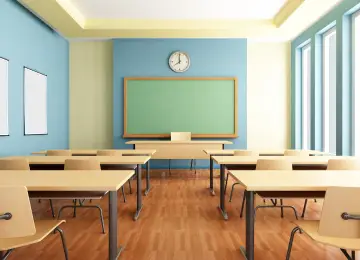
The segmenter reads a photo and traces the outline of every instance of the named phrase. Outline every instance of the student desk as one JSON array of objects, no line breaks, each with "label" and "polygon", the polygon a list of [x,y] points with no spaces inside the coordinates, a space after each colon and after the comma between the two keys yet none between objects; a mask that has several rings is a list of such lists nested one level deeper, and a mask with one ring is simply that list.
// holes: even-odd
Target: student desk
[{"label": "student desk", "polygon": [[118,237],[117,231],[118,227],[117,222],[117,192],[131,177],[135,172],[130,170],[120,171],[49,171],[13,171],[0,171],[1,186],[2,185],[26,186],[29,191],[109,191],[109,243],[108,260],[116,260],[124,248],[122,247],[118,248],[117,236]]},{"label": "student desk", "polygon": [[[213,188],[213,161],[212,157],[215,156],[233,156],[235,151],[247,151],[249,150],[233,149],[225,149],[227,150],[221,149],[205,149],[204,152],[208,157],[210,161],[210,190],[212,195],[215,195]],[[259,156],[284,156],[284,154],[285,150],[272,150],[274,151],[266,150],[268,151],[262,150],[264,151],[257,151],[259,152]],[[331,155],[328,153],[312,150],[308,150],[310,156]]]},{"label": "student desk", "polygon": [[[151,157],[149,156],[97,156],[96,158],[100,163],[102,168],[121,165],[136,165],[137,183],[137,210],[134,217],[134,220],[137,220],[142,209],[141,180],[141,165],[149,161]],[[75,159],[71,156],[21,156],[29,161],[30,167],[33,170],[64,170],[64,164],[66,159]],[[150,189],[150,179],[149,174],[147,174],[146,181],[147,185],[145,193],[147,194]],[[83,156],[82,159],[94,159],[94,156]],[[17,158],[15,157],[7,157],[10,158]]]},{"label": "student desk", "polygon": [[[109,150],[115,150],[120,152],[124,155],[147,155],[151,156],[155,154],[156,152],[156,150],[151,149],[147,150],[143,150],[139,151],[140,150],[123,149],[125,150],[119,149],[72,149],[70,150],[73,156],[96,156],[98,151]],[[47,151],[45,150],[43,151],[33,152],[32,155],[46,155]]]},{"label": "student desk", "polygon": [[258,159],[280,159],[287,160],[291,162],[294,170],[325,170],[329,159],[334,159],[345,158],[341,156],[276,156],[213,156],[213,160],[220,165],[220,203],[219,208],[225,220],[229,218],[228,217],[225,208],[225,168],[228,166],[236,166],[236,170],[255,170]]},{"label": "student desk", "polygon": [[326,192],[327,188],[334,186],[351,187],[360,187],[360,175],[359,171],[334,171],[319,170],[315,171],[230,171],[230,174],[245,188],[246,192],[246,248],[241,247],[240,249],[248,260],[254,260],[254,193],[262,191],[275,191],[282,193],[282,197],[286,198],[288,192],[299,192],[303,197],[307,197],[306,193],[311,192]]},{"label": "student desk", "polygon": [[125,144],[132,144],[134,149],[145,150],[153,149],[157,150],[152,159],[208,159],[208,156],[202,151],[207,150],[219,150],[224,149],[224,144],[232,144],[232,142],[226,141],[220,141],[202,140],[200,141],[130,141]]}]

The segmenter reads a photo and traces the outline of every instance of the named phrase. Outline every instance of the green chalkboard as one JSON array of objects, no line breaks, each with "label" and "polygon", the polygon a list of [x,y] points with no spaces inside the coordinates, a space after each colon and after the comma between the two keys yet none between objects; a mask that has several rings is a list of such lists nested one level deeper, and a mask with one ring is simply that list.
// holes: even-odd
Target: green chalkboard
[{"label": "green chalkboard", "polygon": [[191,132],[193,137],[204,138],[217,138],[221,137],[232,138],[237,137],[237,82],[236,78],[124,78],[124,137],[144,138],[155,137],[153,138],[169,137],[171,132]]}]

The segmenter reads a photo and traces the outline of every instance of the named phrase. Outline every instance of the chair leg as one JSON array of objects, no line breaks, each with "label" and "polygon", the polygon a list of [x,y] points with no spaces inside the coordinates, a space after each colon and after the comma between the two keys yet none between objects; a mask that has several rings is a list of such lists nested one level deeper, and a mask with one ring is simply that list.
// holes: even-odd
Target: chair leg
[{"label": "chair leg", "polygon": [[49,199],[50,206],[53,219],[54,217],[55,219],[55,215],[52,201],[53,200]]},{"label": "chair leg", "polygon": [[283,201],[284,200],[280,199],[281,211],[281,218],[285,217],[284,216],[283,209],[282,205],[283,207]]},{"label": "chair leg", "polygon": [[132,194],[132,188],[131,183],[131,179],[128,180],[129,190],[130,194]]},{"label": "chair leg", "polygon": [[63,231],[63,230],[58,227],[56,227],[55,230],[59,232],[61,239],[63,247],[64,255],[65,255],[65,259],[67,260],[69,259],[68,254],[68,250],[66,244],[65,237]]},{"label": "chair leg", "polygon": [[171,159],[169,159],[169,167],[168,168],[169,174],[171,177]]},{"label": "chair leg", "polygon": [[355,251],[351,251],[351,257],[346,250],[341,248],[340,249],[341,251],[345,256],[348,260],[355,260]]},{"label": "chair leg", "polygon": [[194,170],[193,169],[193,159],[191,159],[190,164],[190,171]]},{"label": "chair leg", "polygon": [[99,210],[100,214],[100,218],[102,229],[102,233],[105,234],[105,231],[104,220],[102,208],[100,206],[96,205],[95,208],[96,206]]},{"label": "chair leg", "polygon": [[224,192],[226,195],[227,185],[228,185],[229,173],[227,173],[225,184]]},{"label": "chair leg", "polygon": [[302,213],[301,218],[305,218],[304,217],[307,205],[308,199],[305,199],[305,200]]},{"label": "chair leg", "polygon": [[244,207],[246,198],[245,193],[245,192],[244,190],[243,196],[241,210],[240,214],[240,218],[242,218],[243,214]]},{"label": "chair leg", "polygon": [[293,243],[295,233],[301,229],[299,227],[295,227],[292,231],[291,233],[289,242],[288,247],[286,258],[286,260],[290,260],[291,251]]},{"label": "chair leg", "polygon": [[123,200],[125,204],[126,202],[126,198],[124,188],[124,186],[122,186],[121,191],[123,196]]},{"label": "chair leg", "polygon": [[196,168],[196,159],[194,159],[194,165],[195,175],[197,173]]},{"label": "chair leg", "polygon": [[239,183],[234,183],[232,186],[231,192],[230,195],[229,202],[233,201],[232,200],[233,192],[235,184],[236,185],[241,184]]},{"label": "chair leg", "polygon": [[74,205],[73,214],[73,218],[77,217],[76,216],[77,201],[76,199],[73,201]]},{"label": "chair leg", "polygon": [[356,260],[356,255],[355,251],[353,251],[351,252],[352,256],[352,260]]}]

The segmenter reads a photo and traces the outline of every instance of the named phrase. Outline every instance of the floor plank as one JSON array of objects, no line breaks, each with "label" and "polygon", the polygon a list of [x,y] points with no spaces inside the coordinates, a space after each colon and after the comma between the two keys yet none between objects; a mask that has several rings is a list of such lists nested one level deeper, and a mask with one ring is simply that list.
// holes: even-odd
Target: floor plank
[{"label": "floor plank", "polygon": [[[132,218],[136,207],[136,193],[130,195],[126,184],[127,202],[123,203],[120,192],[118,205],[119,215],[118,221],[119,243],[126,247],[120,259],[133,260],[187,260],[244,259],[239,249],[240,245],[245,245],[245,220],[239,217],[243,189],[236,185],[233,202],[226,202],[229,217],[229,221],[224,221],[217,209],[219,200],[218,196],[210,196],[208,188],[208,170],[198,170],[197,174],[186,170],[173,170],[171,176],[161,171],[152,171],[152,190],[148,196],[144,198],[144,208],[138,221],[134,222]],[[88,260],[107,259],[108,239],[107,234],[101,234],[101,229],[98,212],[94,209],[79,209],[77,217],[73,219],[71,209],[63,211],[63,218],[68,222],[62,225],[66,238],[69,251],[70,259],[84,259]],[[290,222],[295,220],[293,212],[285,209],[285,217],[281,218],[279,209],[260,209],[257,214],[255,228],[255,257],[259,260],[285,259],[289,235],[294,225]],[[59,235],[51,235],[42,242],[14,251],[9,260],[64,260]],[[291,259],[313,259],[322,260],[345,259],[338,249],[321,245],[313,242],[305,235],[296,235]],[[35,219],[50,218],[49,203],[44,199],[42,202],[32,201]],[[320,219],[322,201],[315,203],[312,199],[308,204],[306,219]],[[284,200],[284,204],[294,205],[300,214],[304,200],[296,200]],[[100,202],[104,211],[105,225],[108,226],[108,201],[107,197]],[[62,205],[71,203],[71,201],[58,201],[54,203],[56,209]],[[218,187],[219,177],[215,181],[215,192],[219,191]],[[257,198],[255,203],[263,203],[261,199]],[[134,180],[132,186],[136,191],[136,184]]]}]

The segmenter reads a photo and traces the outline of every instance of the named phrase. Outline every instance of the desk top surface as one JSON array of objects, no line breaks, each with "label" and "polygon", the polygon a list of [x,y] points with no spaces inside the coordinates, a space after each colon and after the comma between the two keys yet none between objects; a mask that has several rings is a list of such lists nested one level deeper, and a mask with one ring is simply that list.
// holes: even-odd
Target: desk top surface
[{"label": "desk top surface", "polygon": [[218,164],[238,165],[245,164],[256,164],[258,159],[279,160],[285,160],[289,161],[294,164],[313,165],[318,165],[327,164],[329,159],[342,159],[346,158],[357,159],[359,158],[348,156],[212,156],[213,160]]},{"label": "desk top surface", "polygon": [[44,170],[40,171],[13,170],[11,171],[0,171],[1,185],[12,186],[26,186],[29,191],[116,191],[121,188],[134,173],[134,170],[112,171],[63,171],[53,170],[48,171]]},{"label": "desk top surface", "polygon": [[[126,155],[134,155],[141,154],[154,155],[156,152],[156,150],[152,149],[135,150],[131,149],[97,149],[99,150],[93,149],[72,149],[70,150],[73,156],[74,155],[96,155],[98,151],[110,151],[114,150]],[[47,151],[45,150],[43,151],[34,152],[31,154],[36,155],[46,155]]]},{"label": "desk top surface", "polygon": [[325,170],[305,171],[264,171],[256,170],[250,171],[235,170],[229,172],[247,191],[325,191],[327,188],[335,186],[352,187],[360,187],[360,171],[329,171]]},{"label": "desk top surface", "polygon": [[206,144],[232,144],[232,142],[228,141],[211,140],[207,140],[181,141],[174,141],[166,140],[162,141],[158,140],[157,141],[151,140],[149,141],[129,141],[125,143],[128,144]]},{"label": "desk top surface", "polygon": [[5,157],[0,159],[15,158],[24,158],[28,160],[30,164],[64,164],[66,159],[78,160],[89,159],[94,160],[98,160],[102,164],[144,164],[152,158],[149,156],[83,156],[79,157],[69,156],[18,156],[14,157]]},{"label": "desk top surface", "polygon": [[[221,150],[211,149],[205,149],[204,152],[209,155],[233,155],[235,151],[248,151],[250,150],[240,149],[225,149]],[[277,150],[254,150],[254,152],[258,152],[261,155],[280,155],[278,156],[284,155],[285,149],[281,150],[281,149]],[[324,155],[331,156],[334,154],[318,151],[312,150],[308,150],[310,155]]]}]

